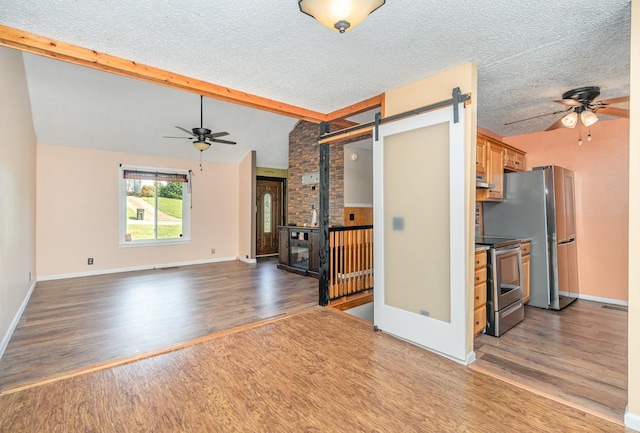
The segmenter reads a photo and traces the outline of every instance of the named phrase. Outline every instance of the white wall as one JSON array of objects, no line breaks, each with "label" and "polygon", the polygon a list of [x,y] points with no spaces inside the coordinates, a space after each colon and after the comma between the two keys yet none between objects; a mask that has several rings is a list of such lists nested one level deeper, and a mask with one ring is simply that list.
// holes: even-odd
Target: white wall
[{"label": "white wall", "polygon": [[252,262],[255,260],[256,250],[256,169],[255,165],[256,155],[255,151],[251,151],[239,165],[239,223],[238,256],[242,261]]},{"label": "white wall", "polygon": [[383,117],[387,117],[406,111],[433,103],[450,99],[453,88],[459,87],[463,93],[471,93],[471,101],[465,108],[463,112],[465,117],[465,162],[467,177],[465,181],[465,205],[466,213],[465,236],[467,248],[467,258],[466,269],[460,269],[460,272],[465,272],[467,291],[467,330],[467,353],[471,353],[473,349],[473,304],[472,300],[474,287],[473,280],[474,271],[475,229],[474,217],[475,201],[475,147],[477,132],[477,66],[470,62],[439,74],[393,90],[386,93],[383,109]]},{"label": "white wall", "polygon": [[0,357],[6,346],[35,280],[36,158],[36,138],[33,126],[22,52],[0,47],[0,294]]},{"label": "white wall", "polygon": [[[348,144],[344,146],[344,207],[373,207],[373,153],[371,149],[372,143],[371,138],[364,143],[359,142]],[[357,155],[356,159],[352,158],[353,154]]]},{"label": "white wall", "polygon": [[[197,161],[157,157],[100,150],[38,144],[37,179],[37,270],[38,280],[176,265],[209,262],[221,260],[235,260],[239,254],[239,165],[203,162],[201,172]],[[185,244],[120,248],[118,242],[119,164],[192,170],[191,243]],[[94,258],[94,265],[86,264],[89,257]],[[215,248],[215,254],[211,254],[211,248]]]},{"label": "white wall", "polygon": [[628,412],[625,417],[625,425],[640,431],[640,286],[640,269],[637,265],[640,261],[640,4],[639,0],[634,0],[632,4],[631,33],[630,115],[629,178],[629,302],[628,337]]}]

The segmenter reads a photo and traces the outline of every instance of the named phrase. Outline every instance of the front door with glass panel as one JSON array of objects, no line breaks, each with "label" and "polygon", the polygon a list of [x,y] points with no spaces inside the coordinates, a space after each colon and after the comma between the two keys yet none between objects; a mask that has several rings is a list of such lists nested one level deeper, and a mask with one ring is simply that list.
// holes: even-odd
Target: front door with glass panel
[{"label": "front door with glass panel", "polygon": [[272,180],[258,179],[256,187],[256,255],[269,255],[278,253],[278,225],[282,225],[283,188],[283,184],[282,180]]},{"label": "front door with glass panel", "polygon": [[468,361],[466,350],[466,310],[465,167],[464,116],[460,116],[460,123],[453,123],[453,108],[449,107],[380,126],[378,140],[374,141],[374,173],[375,257],[376,283],[374,298],[374,323],[379,329],[463,363]]}]

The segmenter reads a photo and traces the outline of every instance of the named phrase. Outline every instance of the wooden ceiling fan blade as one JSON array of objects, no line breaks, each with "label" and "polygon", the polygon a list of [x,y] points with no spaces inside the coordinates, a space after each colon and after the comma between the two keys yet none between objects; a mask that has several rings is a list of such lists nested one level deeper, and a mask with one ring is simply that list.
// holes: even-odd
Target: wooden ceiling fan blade
[{"label": "wooden ceiling fan blade", "polygon": [[170,136],[164,136],[161,138],[168,138],[181,139],[185,139],[192,140],[192,137],[186,137]]},{"label": "wooden ceiling fan blade", "polygon": [[565,105],[567,106],[574,107],[581,106],[584,104],[583,103],[574,99],[562,99],[560,100],[554,100],[554,102],[560,103]]},{"label": "wooden ceiling fan blade", "polygon": [[611,115],[612,116],[624,118],[629,118],[629,110],[611,107],[601,107],[603,108],[598,108],[596,112],[599,114]]},{"label": "wooden ceiling fan blade", "polygon": [[624,97],[613,98],[605,100],[602,100],[598,102],[599,104],[608,105],[625,102],[629,102],[630,98],[629,96],[622,96]]},{"label": "wooden ceiling fan blade", "polygon": [[237,143],[235,142],[226,140],[216,139],[211,139],[212,142],[227,144],[234,145]]},{"label": "wooden ceiling fan blade", "polygon": [[514,121],[503,124],[506,126],[509,125],[539,118],[566,112],[572,109],[570,108],[565,109],[567,110],[562,110],[543,114],[534,116],[527,118]]},{"label": "wooden ceiling fan blade", "polygon": [[211,138],[215,138],[225,136],[230,134],[227,132],[218,132],[216,133],[211,133],[207,135],[207,136]]},{"label": "wooden ceiling fan blade", "polygon": [[563,118],[562,117],[559,119],[546,129],[545,131],[549,131],[557,129],[563,126],[562,121]]},{"label": "wooden ceiling fan blade", "polygon": [[192,131],[186,129],[179,126],[174,126],[177,128],[189,134],[189,135],[196,136]]}]

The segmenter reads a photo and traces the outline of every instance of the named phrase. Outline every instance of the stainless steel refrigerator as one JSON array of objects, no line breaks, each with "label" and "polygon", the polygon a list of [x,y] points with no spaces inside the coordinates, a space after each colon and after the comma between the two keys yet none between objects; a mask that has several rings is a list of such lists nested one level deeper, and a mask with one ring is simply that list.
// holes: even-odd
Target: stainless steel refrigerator
[{"label": "stainless steel refrigerator", "polygon": [[508,173],[504,175],[503,201],[498,203],[485,202],[483,206],[484,226],[484,235],[512,236],[522,238],[531,238],[530,283],[530,300],[528,305],[555,310],[560,310],[575,300],[578,295],[577,254],[575,215],[574,184],[574,173],[570,170],[555,166],[544,166],[525,172]]}]

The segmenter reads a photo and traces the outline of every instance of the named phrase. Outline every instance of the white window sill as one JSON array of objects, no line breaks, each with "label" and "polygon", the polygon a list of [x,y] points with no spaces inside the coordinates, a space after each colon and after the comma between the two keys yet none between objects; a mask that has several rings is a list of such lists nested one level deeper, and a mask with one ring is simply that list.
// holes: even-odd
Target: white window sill
[{"label": "white window sill", "polygon": [[169,239],[167,240],[144,240],[124,242],[119,242],[119,248],[143,247],[158,246],[175,245],[186,244],[190,243],[190,239]]}]

